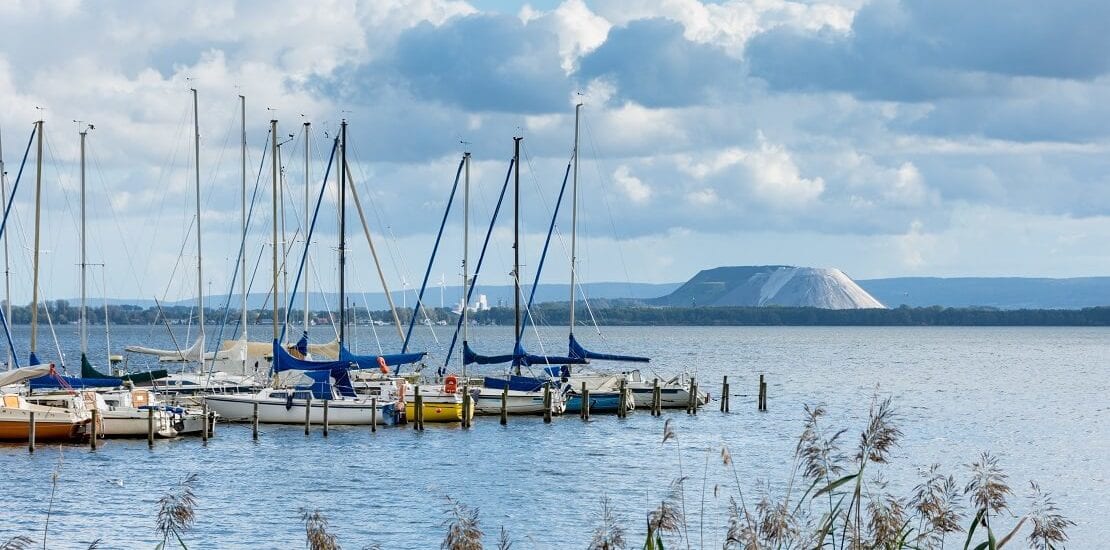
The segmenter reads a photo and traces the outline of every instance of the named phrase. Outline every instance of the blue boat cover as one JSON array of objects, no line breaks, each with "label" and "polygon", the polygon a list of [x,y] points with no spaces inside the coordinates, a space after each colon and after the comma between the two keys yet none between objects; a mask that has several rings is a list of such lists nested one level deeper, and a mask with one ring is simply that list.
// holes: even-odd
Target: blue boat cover
[{"label": "blue boat cover", "polygon": [[532,392],[541,390],[547,380],[533,377],[519,376],[511,376],[507,379],[498,377],[485,377],[483,381],[483,387],[502,390],[507,386],[509,390],[517,391]]},{"label": "blue boat cover", "polygon": [[578,343],[573,334],[569,335],[569,355],[573,358],[608,361],[641,362],[650,362],[650,358],[643,357],[622,355],[597,353],[587,350]]},{"label": "blue boat cover", "polygon": [[311,390],[312,395],[314,399],[329,400],[332,398],[331,382],[331,371],[306,371],[305,374],[311,378],[313,382],[309,387],[298,387],[299,390],[307,389]]},{"label": "blue boat cover", "polygon": [[302,336],[298,341],[295,347],[296,350],[300,353],[302,357],[307,357],[308,353],[308,344],[307,332],[302,332]]},{"label": "blue boat cover", "polygon": [[534,355],[526,353],[522,345],[517,345],[515,354],[488,356],[479,355],[470,348],[468,342],[464,341],[463,346],[464,360],[466,364],[478,364],[482,365],[506,363],[512,362],[523,366],[540,365],[579,364],[586,364],[589,362],[584,358]]},{"label": "blue boat cover", "polygon": [[428,352],[419,352],[395,354],[371,355],[360,355],[354,354],[345,348],[345,346],[340,346],[339,359],[358,366],[351,368],[370,369],[374,369],[379,368],[379,358],[384,359],[387,366],[392,366],[417,362],[421,360]]},{"label": "blue boat cover", "polygon": [[327,372],[330,377],[335,380],[335,386],[341,396],[354,397],[355,393],[348,371],[352,363],[341,360],[319,361],[312,361],[295,358],[284,349],[276,339],[273,344],[274,353],[273,372],[280,372],[288,370],[299,370],[308,372],[319,371]]},{"label": "blue boat cover", "polygon": [[90,378],[68,377],[55,374],[48,374],[28,380],[30,389],[59,388],[67,387],[76,389],[83,388],[92,388],[117,387],[122,385],[123,381],[118,378]]}]

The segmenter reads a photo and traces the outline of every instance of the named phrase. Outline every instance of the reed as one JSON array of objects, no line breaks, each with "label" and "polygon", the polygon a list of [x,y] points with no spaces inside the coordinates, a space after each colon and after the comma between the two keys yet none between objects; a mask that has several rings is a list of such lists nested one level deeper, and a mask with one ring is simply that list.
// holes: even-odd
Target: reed
[{"label": "reed", "polygon": [[603,497],[601,501],[602,509],[602,513],[599,525],[595,529],[588,550],[623,550],[625,547],[625,532],[617,520],[610,505],[610,501],[608,497]]},{"label": "reed", "polygon": [[301,518],[304,525],[306,540],[306,546],[311,550],[340,550],[336,535],[329,533],[329,523],[327,518],[317,509],[310,511],[306,509],[301,509]]},{"label": "reed", "polygon": [[441,550],[481,550],[483,533],[480,527],[479,516],[479,510],[468,506],[447,495],[446,502],[445,518],[443,525],[447,532],[441,546]]},{"label": "reed", "polygon": [[162,536],[162,542],[156,546],[156,550],[164,550],[168,544],[175,542],[183,549],[188,549],[182,536],[195,523],[195,513],[196,499],[193,487],[197,479],[197,473],[192,473],[176,486],[165,493],[158,501],[159,510],[157,514],[156,523],[157,532]]}]

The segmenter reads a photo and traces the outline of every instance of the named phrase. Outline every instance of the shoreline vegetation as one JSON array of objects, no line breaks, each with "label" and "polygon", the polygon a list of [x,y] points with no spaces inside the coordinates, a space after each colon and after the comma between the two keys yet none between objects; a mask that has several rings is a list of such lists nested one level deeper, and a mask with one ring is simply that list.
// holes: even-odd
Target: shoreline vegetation
[{"label": "shoreline vegetation", "polygon": [[[576,318],[604,326],[1032,326],[1091,327],[1110,326],[1110,306],[1075,309],[1020,309],[921,307],[902,306],[889,309],[855,309],[837,310],[803,307],[705,306],[701,307],[647,306],[637,301],[594,301],[592,308],[576,307]],[[159,324],[182,325],[194,322],[196,307],[180,306],[146,307],[135,305],[107,305],[108,322],[113,325],[150,325]],[[540,325],[565,325],[569,319],[567,303],[552,302],[532,306],[529,317]],[[47,301],[42,307],[56,325],[75,324],[79,318],[79,307],[66,300]],[[513,308],[495,307],[487,310],[472,312],[469,317],[478,325],[513,325]],[[348,310],[348,317],[355,324],[391,322],[392,314],[385,310],[368,310],[356,307]],[[445,308],[429,308],[422,309],[420,321],[454,326],[459,316]],[[239,317],[237,309],[206,308],[205,313],[209,325],[217,325],[226,319],[228,324],[235,324]],[[29,306],[13,306],[10,325],[28,325],[31,317]],[[249,312],[248,318],[259,324],[270,324],[271,310],[257,309]],[[89,324],[104,325],[104,307],[89,307]],[[328,324],[330,318],[337,318],[337,312],[312,311],[311,316],[317,324]],[[398,316],[406,324],[412,316],[412,308],[398,308]],[[301,310],[292,310],[289,318],[302,319]]]},{"label": "shoreline vegetation", "polygon": [[[654,481],[664,487],[642,503],[643,516],[638,519],[618,516],[608,495],[593,504],[599,511],[593,524],[579,527],[591,535],[588,550],[663,550],[667,548],[720,548],[724,550],[748,550],[798,548],[829,548],[835,550],[895,550],[955,548],[987,550],[1021,546],[1043,550],[1062,548],[1068,540],[1067,529],[1075,524],[1061,513],[1052,496],[1033,481],[1028,481],[1025,504],[1012,503],[1016,494],[996,455],[982,451],[961,469],[960,477],[943,471],[939,464],[919,466],[919,481],[905,496],[893,493],[882,475],[903,435],[900,416],[890,399],[873,396],[866,424],[854,441],[851,430],[828,425],[825,406],[804,406],[803,427],[790,462],[793,466],[787,479],[769,481],[762,477],[757,464],[745,463],[740,448],[735,458],[727,445],[702,448],[685,447],[670,418],[665,421],[661,440],[654,452],[660,455],[675,453],[677,469],[672,482]],[[161,541],[155,549],[188,548],[193,542],[190,531],[200,518],[196,515],[198,475],[194,473],[168,488],[158,501],[153,531]],[[450,495],[444,495],[441,549],[449,550],[512,549],[514,533],[502,526],[492,533],[483,528],[479,510]],[[324,510],[301,508],[294,510],[304,533],[305,547],[314,550],[337,550],[342,546]],[[37,548],[36,538],[20,534],[0,544],[0,550]],[[51,511],[54,507],[53,488],[42,534],[43,548],[49,537]],[[55,489],[63,468],[60,461],[51,478]],[[379,549],[384,546],[363,540],[355,547]],[[97,539],[88,548],[111,543]]]}]

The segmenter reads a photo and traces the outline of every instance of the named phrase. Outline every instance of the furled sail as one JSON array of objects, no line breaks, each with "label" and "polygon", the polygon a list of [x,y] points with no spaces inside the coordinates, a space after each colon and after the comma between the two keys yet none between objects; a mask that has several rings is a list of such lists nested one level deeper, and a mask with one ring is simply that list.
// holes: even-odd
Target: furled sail
[{"label": "furled sail", "polygon": [[540,365],[583,364],[589,363],[585,358],[550,356],[528,354],[521,345],[517,344],[516,353],[512,354],[492,356],[484,356],[476,353],[469,346],[468,342],[463,342],[464,361],[468,364],[480,364],[480,365],[505,363],[512,362],[523,366]]}]

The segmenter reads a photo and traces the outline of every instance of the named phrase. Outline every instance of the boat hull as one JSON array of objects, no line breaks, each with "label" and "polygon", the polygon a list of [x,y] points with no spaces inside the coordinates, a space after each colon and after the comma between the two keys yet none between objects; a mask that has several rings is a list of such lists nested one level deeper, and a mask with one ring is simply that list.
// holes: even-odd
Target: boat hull
[{"label": "boat hull", "polygon": [[[81,423],[40,421],[36,419],[35,432],[36,442],[73,442],[85,440],[87,436],[84,430],[85,426],[89,421]],[[30,427],[28,421],[11,420],[0,420],[0,441],[29,441]]]},{"label": "boat hull", "polygon": [[[463,408],[461,402],[435,402],[423,401],[422,406],[423,418],[424,422],[437,423],[444,423],[461,422],[463,418]],[[408,401],[405,405],[405,413],[408,421],[412,421],[416,418],[415,414],[416,409],[414,401]],[[473,409],[470,413],[471,418],[474,416]]]},{"label": "boat hull", "polygon": [[[210,409],[225,419],[232,422],[251,422],[254,414],[254,404],[258,404],[258,418],[260,423],[273,424],[304,424],[306,414],[306,403],[309,409],[309,419],[311,424],[322,424],[324,415],[324,400],[305,401],[300,399],[289,402],[283,399],[260,399],[251,395],[209,395],[204,398]],[[393,425],[397,420],[395,404],[378,404],[376,413],[371,404],[359,401],[333,400],[328,403],[328,422],[330,426],[343,425],[369,425],[373,421],[380,425]]]},{"label": "boat hull", "polygon": [[[544,392],[526,392],[509,390],[506,400],[507,415],[535,415],[544,413]],[[501,410],[502,390],[490,388],[483,388],[474,393],[474,398],[476,413],[480,415],[499,415]],[[552,414],[556,415],[564,413],[565,404],[561,395],[556,392],[551,392],[552,406]]]},{"label": "boat hull", "polygon": [[[106,411],[101,413],[101,434],[106,437],[147,437],[149,429],[149,420],[145,411],[134,412],[130,411]],[[166,438],[178,436],[178,432],[175,427],[172,416],[162,411],[156,411],[153,416],[154,427],[156,436]]]},{"label": "boat hull", "polygon": [[[620,396],[619,392],[612,392],[596,393],[590,392],[589,396],[590,406],[590,412],[617,412],[620,404]],[[580,394],[573,394],[567,397],[564,413],[576,413],[581,411],[582,405],[582,399]],[[633,407],[634,400],[629,399],[625,409],[631,410]]]},{"label": "boat hull", "polygon": [[[672,388],[660,387],[660,404],[661,408],[686,408],[690,402],[691,395],[688,389],[684,388]],[[632,390],[636,406],[639,407],[650,408],[652,403],[653,387],[633,387]],[[698,401],[698,406],[705,405],[708,401],[708,395],[703,393],[699,392]]]}]

